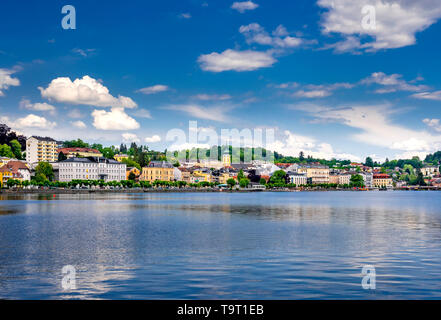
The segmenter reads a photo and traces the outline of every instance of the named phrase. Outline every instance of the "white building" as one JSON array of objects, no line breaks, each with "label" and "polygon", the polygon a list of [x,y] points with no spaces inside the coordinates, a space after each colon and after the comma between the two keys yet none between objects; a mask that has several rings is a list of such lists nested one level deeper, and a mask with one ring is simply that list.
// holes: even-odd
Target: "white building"
[{"label": "white building", "polygon": [[362,176],[364,181],[365,187],[370,188],[374,187],[373,186],[373,173],[369,172],[360,172],[362,173],[357,173],[360,174]]},{"label": "white building", "polygon": [[57,142],[53,139],[48,137],[43,137],[33,136],[28,138],[26,142],[26,161],[30,164],[40,162],[42,161],[47,162],[54,162],[58,160],[57,146]]},{"label": "white building", "polygon": [[79,179],[84,180],[92,180],[117,181],[126,180],[126,164],[117,161],[112,159],[108,159],[100,157],[91,157],[87,158],[72,158],[59,162],[59,181],[64,182],[68,182]]},{"label": "white building", "polygon": [[435,166],[426,166],[422,168],[421,167],[421,172],[424,177],[431,177],[431,179],[434,175],[438,175],[439,173],[439,167]]},{"label": "white building", "polygon": [[306,185],[307,183],[307,175],[294,172],[288,172],[287,174],[289,182],[289,183],[294,184],[297,186]]}]

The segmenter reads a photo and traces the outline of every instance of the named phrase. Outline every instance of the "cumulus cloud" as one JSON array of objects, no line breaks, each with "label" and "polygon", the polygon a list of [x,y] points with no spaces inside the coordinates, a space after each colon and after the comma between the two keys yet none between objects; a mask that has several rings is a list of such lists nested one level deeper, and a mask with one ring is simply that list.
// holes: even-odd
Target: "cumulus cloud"
[{"label": "cumulus cloud", "polygon": [[150,137],[146,137],[145,140],[144,138],[145,142],[150,143],[156,143],[161,141],[161,137],[158,135],[154,135]]},{"label": "cumulus cloud", "polygon": [[276,30],[273,31],[273,36],[266,32],[263,27],[256,23],[252,23],[248,25],[244,25],[239,28],[239,32],[244,35],[248,44],[254,43],[281,48],[291,48],[296,47],[300,45],[304,42],[301,38],[289,36],[286,28],[281,25],[278,26]]},{"label": "cumulus cloud", "polygon": [[[416,33],[423,31],[441,18],[441,8],[438,0],[423,0],[417,1],[401,0],[318,0],[318,5],[328,10],[323,13],[322,20],[323,32],[326,34],[337,33],[343,36],[343,40],[334,45],[338,52],[354,51],[376,51],[382,49],[390,49],[408,46],[416,43]],[[363,27],[362,22],[367,12],[362,13],[362,8],[367,5],[374,6],[376,14],[375,22],[375,28],[367,28]]]},{"label": "cumulus cloud", "polygon": [[7,124],[15,129],[19,129],[17,130],[30,128],[37,129],[51,129],[55,127],[56,126],[56,122],[52,122],[43,117],[38,116],[33,114],[30,114],[25,117],[15,119],[17,120],[12,120],[7,117],[0,117],[0,122],[6,123]]},{"label": "cumulus cloud", "polygon": [[[334,91],[340,89],[344,88],[345,89],[349,89],[354,87],[354,85],[349,83],[334,83],[336,84],[320,85],[313,85],[311,84],[302,86],[302,88],[294,93],[294,97],[309,98],[323,98],[332,95]],[[297,87],[301,85],[297,85]]]},{"label": "cumulus cloud", "polygon": [[60,77],[52,80],[48,87],[46,88],[39,87],[42,97],[59,102],[77,105],[87,105],[99,107],[113,107],[134,108],[138,106],[131,98],[119,95],[117,98],[110,94],[108,88],[103,85],[98,81],[86,75],[80,79],[76,79],[72,82],[70,78],[66,77]]},{"label": "cumulus cloud", "polygon": [[441,126],[440,119],[429,119],[427,118],[422,121],[426,124],[426,125],[438,132],[441,132]]},{"label": "cumulus cloud", "polygon": [[71,123],[75,128],[79,129],[83,129],[87,128],[86,124],[82,121],[72,121]]},{"label": "cumulus cloud", "polygon": [[234,2],[231,7],[232,9],[236,10],[241,13],[245,13],[244,12],[249,10],[253,10],[259,7],[259,5],[251,1],[243,1],[241,2]]},{"label": "cumulus cloud", "polygon": [[26,99],[22,99],[20,102],[20,107],[23,108],[30,110],[39,111],[45,112],[46,111],[50,113],[50,114],[54,114],[56,109],[54,106],[47,103],[31,103],[30,100]]},{"label": "cumulus cloud", "polygon": [[6,90],[10,88],[8,87],[15,86],[19,86],[20,84],[20,80],[11,76],[12,75],[16,72],[15,70],[5,69],[0,68],[0,97],[5,95],[4,94],[4,90]]},{"label": "cumulus cloud", "polygon": [[124,142],[127,143],[133,143],[131,142],[139,143],[140,141],[140,140],[136,134],[130,133],[123,133],[122,136]]},{"label": "cumulus cloud", "polygon": [[140,126],[138,122],[127,114],[125,112],[123,108],[113,108],[108,112],[104,110],[95,110],[92,112],[92,116],[94,119],[93,124],[96,129],[101,130],[131,130],[138,129]]},{"label": "cumulus cloud", "polygon": [[251,71],[266,67],[270,67],[277,61],[270,52],[262,52],[250,50],[242,51],[228,49],[221,53],[214,52],[210,54],[201,55],[198,59],[199,64],[204,71],[218,72],[229,71],[236,71],[240,72],[247,71]]},{"label": "cumulus cloud", "polygon": [[310,155],[316,158],[333,159],[331,158],[340,159],[349,159],[353,161],[360,161],[359,157],[353,154],[336,152],[330,144],[322,142],[320,142],[313,138],[296,134],[286,129],[284,132],[283,138],[277,140],[272,143],[265,146],[266,148],[288,156],[297,156],[302,150],[306,155]]},{"label": "cumulus cloud", "polygon": [[387,93],[399,91],[407,91],[416,92],[429,89],[426,85],[418,85],[412,84],[402,79],[402,75],[398,74],[394,74],[388,75],[383,72],[374,72],[368,77],[360,81],[363,84],[376,84],[384,87],[375,91],[377,93]]},{"label": "cumulus cloud", "polygon": [[310,114],[317,120],[339,122],[347,126],[361,130],[352,136],[354,140],[368,144],[382,147],[403,152],[427,153],[436,151],[441,149],[441,135],[432,134],[424,130],[420,131],[406,128],[395,124],[390,120],[390,116],[396,112],[390,105],[376,105],[344,107],[333,108],[329,107],[305,105],[303,106],[295,106],[294,109],[304,111]]},{"label": "cumulus cloud", "polygon": [[172,110],[177,111],[184,112],[195,118],[215,121],[220,122],[226,122],[230,120],[230,118],[228,115],[232,107],[228,106],[223,106],[207,107],[195,104],[185,104],[183,105],[172,105],[163,107],[163,109]]},{"label": "cumulus cloud", "polygon": [[167,85],[162,85],[158,84],[153,86],[147,87],[138,90],[136,91],[147,95],[149,95],[167,91],[170,89]]}]

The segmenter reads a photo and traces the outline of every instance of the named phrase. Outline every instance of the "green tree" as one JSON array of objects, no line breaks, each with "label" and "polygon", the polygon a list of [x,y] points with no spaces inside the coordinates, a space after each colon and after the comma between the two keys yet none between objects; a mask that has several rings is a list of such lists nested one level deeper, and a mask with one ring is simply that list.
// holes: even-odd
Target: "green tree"
[{"label": "green tree", "polygon": [[237,177],[238,181],[243,180],[241,179],[245,178],[245,176],[243,170],[241,169],[238,174]]},{"label": "green tree", "polygon": [[128,178],[128,180],[134,181],[136,179],[136,175],[132,172],[130,172]]},{"label": "green tree", "polygon": [[128,158],[129,159],[124,159],[123,158],[122,163],[124,163],[128,166],[126,167],[135,167],[139,170],[141,170],[141,165],[137,162],[132,159]]},{"label": "green tree", "polygon": [[265,185],[266,184],[266,180],[264,178],[260,178],[259,182],[261,185]]},{"label": "green tree", "polygon": [[280,185],[285,184],[286,182],[285,177],[286,179],[286,175],[285,171],[281,170],[279,170],[274,172],[270,179],[270,183]]},{"label": "green tree", "polygon": [[365,162],[365,166],[372,167],[374,167],[374,163],[371,157],[366,157]]},{"label": "green tree", "polygon": [[232,178],[229,178],[227,181],[227,183],[231,189],[236,185],[236,180]]},{"label": "green tree", "polygon": [[15,139],[9,142],[12,152],[14,155],[16,159],[22,159],[22,157],[21,144],[18,142],[19,141]]},{"label": "green tree", "polygon": [[2,144],[4,145],[0,145],[0,156],[4,157],[13,158],[15,157],[13,152],[12,151],[11,147],[6,144]]},{"label": "green tree", "polygon": [[243,188],[247,188],[250,182],[251,181],[247,178],[243,178],[239,180],[240,187]]},{"label": "green tree", "polygon": [[38,162],[40,163],[36,166],[35,171],[36,177],[40,174],[42,175],[50,181],[52,181],[54,177],[53,169],[52,165],[47,162]]},{"label": "green tree", "polygon": [[350,183],[350,187],[358,187],[360,188],[365,186],[363,177],[362,176],[358,174],[355,174],[351,176]]}]

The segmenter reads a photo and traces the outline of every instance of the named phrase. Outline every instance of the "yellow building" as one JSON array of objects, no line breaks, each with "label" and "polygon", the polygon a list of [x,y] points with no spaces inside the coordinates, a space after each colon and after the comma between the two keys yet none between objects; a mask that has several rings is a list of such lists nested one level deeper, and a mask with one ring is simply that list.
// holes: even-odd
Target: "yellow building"
[{"label": "yellow building", "polygon": [[222,161],[223,167],[227,167],[231,166],[231,157],[229,153],[224,153],[222,157]]},{"label": "yellow building", "polygon": [[28,138],[26,142],[26,160],[29,164],[41,162],[54,162],[58,160],[57,146],[57,142],[53,139],[48,137],[43,137],[33,136]]},{"label": "yellow building", "polygon": [[138,178],[140,176],[141,172],[138,168],[134,167],[129,167],[128,169],[127,167],[126,174],[126,180],[129,180],[129,177],[130,173],[134,173],[135,177]]},{"label": "yellow building", "polygon": [[219,176],[219,183],[222,184],[227,184],[228,179],[233,178],[235,178],[228,173],[221,173]]},{"label": "yellow building", "polygon": [[173,165],[164,161],[153,161],[146,167],[142,168],[142,173],[140,177],[140,181],[146,181],[150,182],[159,181],[174,181],[174,169]]},{"label": "yellow building", "polygon": [[4,167],[3,167],[1,168],[0,169],[0,188],[4,188],[3,187],[7,182],[9,179],[13,178],[13,173],[8,168]]},{"label": "yellow building", "polygon": [[125,159],[128,159],[129,157],[128,155],[124,154],[116,154],[118,155],[114,155],[114,159],[119,162],[122,162],[124,158]]},{"label": "yellow building", "polygon": [[57,153],[62,153],[64,154],[66,158],[81,157],[85,158],[88,157],[102,157],[103,155],[102,153],[95,149],[87,148],[83,148],[74,147],[70,148],[62,148],[58,149]]},{"label": "yellow building", "polygon": [[392,179],[388,174],[374,174],[373,177],[373,186],[376,187],[381,188],[388,187],[392,187],[393,184]]},{"label": "yellow building", "polygon": [[308,180],[313,184],[328,184],[329,182],[329,167],[322,165],[301,165],[297,170],[298,173],[301,173],[306,174]]}]

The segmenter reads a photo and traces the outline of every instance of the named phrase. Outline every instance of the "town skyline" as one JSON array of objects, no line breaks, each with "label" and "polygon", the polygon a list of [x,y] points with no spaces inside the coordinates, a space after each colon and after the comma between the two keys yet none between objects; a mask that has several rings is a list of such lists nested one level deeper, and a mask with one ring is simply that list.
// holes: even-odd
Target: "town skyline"
[{"label": "town skyline", "polygon": [[[61,141],[77,139],[108,146],[134,142],[162,152],[172,144],[166,141],[167,132],[175,128],[187,131],[187,122],[197,120],[202,130],[271,128],[275,130],[275,144],[271,151],[295,157],[302,151],[315,158],[330,159],[345,159],[362,162],[367,156],[380,163],[387,159],[409,159],[418,155],[422,161],[425,156],[441,150],[441,130],[439,104],[441,100],[441,81],[437,74],[439,44],[434,40],[441,32],[441,10],[435,1],[429,0],[413,4],[403,1],[334,1],[335,6],[328,0],[273,4],[269,1],[258,0],[217,3],[210,1],[183,1],[164,4],[150,4],[140,1],[129,4],[112,1],[105,6],[75,1],[71,2],[76,14],[76,29],[68,30],[62,29],[62,8],[66,3],[51,1],[40,4],[27,4],[26,13],[19,4],[5,3],[0,14],[6,28],[0,31],[3,40],[0,46],[0,122],[27,136],[48,136]],[[366,30],[361,27],[364,5],[372,5],[376,10],[376,30]]]}]

